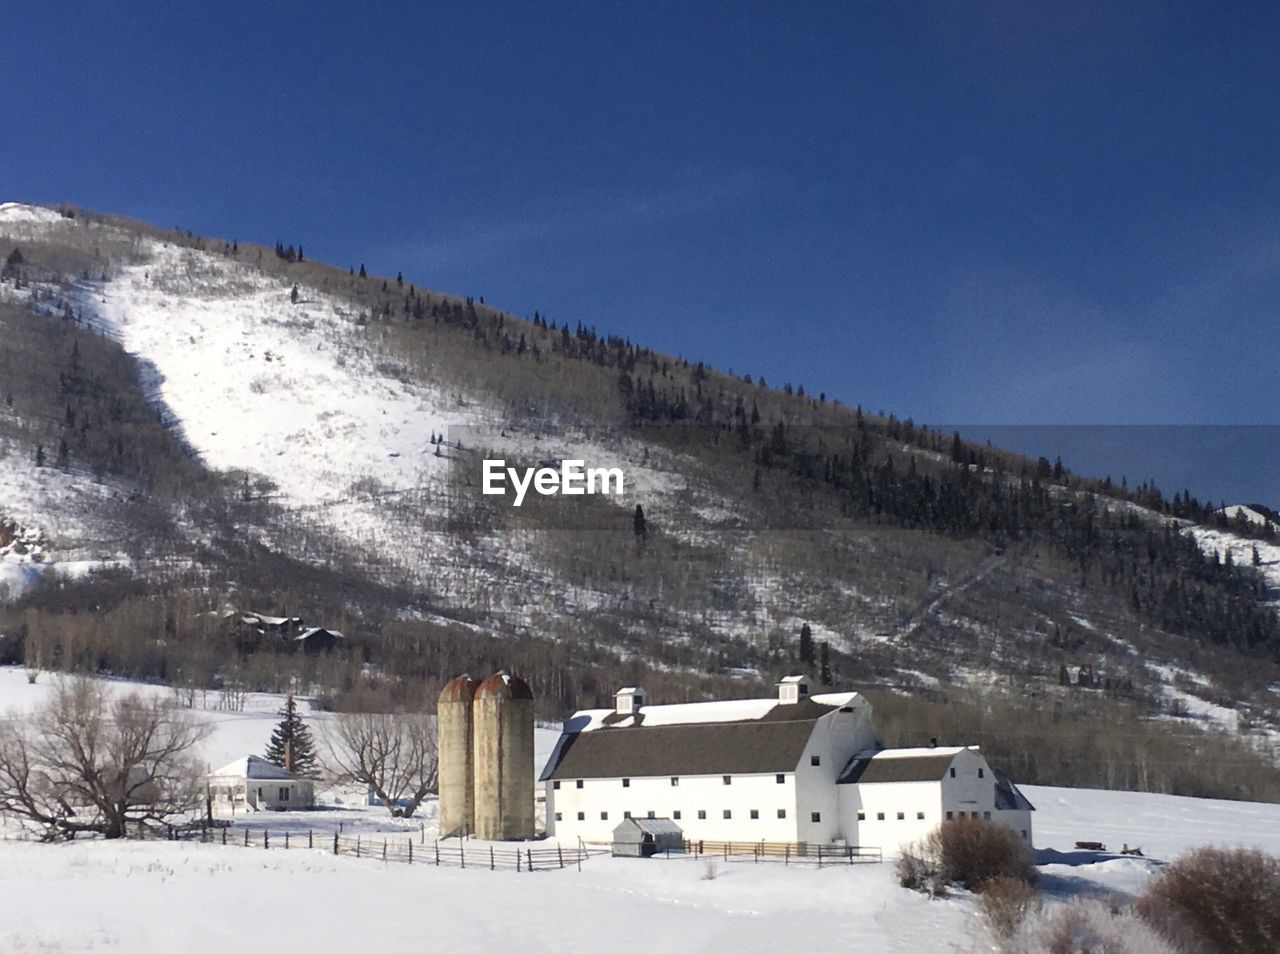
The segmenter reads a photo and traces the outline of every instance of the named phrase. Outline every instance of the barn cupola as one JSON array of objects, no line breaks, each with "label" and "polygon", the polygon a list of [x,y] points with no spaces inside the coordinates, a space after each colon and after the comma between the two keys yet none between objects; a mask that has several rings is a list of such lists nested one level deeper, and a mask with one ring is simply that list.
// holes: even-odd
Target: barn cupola
[{"label": "barn cupola", "polygon": [[808,679],[800,675],[789,675],[781,680],[778,684],[778,700],[780,705],[793,705],[808,697],[809,693]]},{"label": "barn cupola", "polygon": [[639,687],[624,687],[615,694],[617,714],[628,715],[638,713],[646,701],[645,691]]}]

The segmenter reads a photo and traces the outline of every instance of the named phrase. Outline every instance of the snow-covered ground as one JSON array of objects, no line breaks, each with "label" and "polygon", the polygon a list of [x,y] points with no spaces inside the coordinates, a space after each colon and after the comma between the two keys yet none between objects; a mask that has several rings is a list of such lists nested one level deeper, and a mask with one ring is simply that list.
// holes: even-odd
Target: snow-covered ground
[{"label": "snow-covered ground", "polygon": [[1280,543],[1262,541],[1239,536],[1223,530],[1194,526],[1189,529],[1205,554],[1217,553],[1220,559],[1225,560],[1228,554],[1236,566],[1253,566],[1255,549],[1258,556],[1257,568],[1267,584],[1269,600],[1275,605],[1280,605]]},{"label": "snow-covered ground", "polygon": [[[817,869],[718,861],[711,879],[703,861],[591,858],[578,870],[523,873],[398,864],[334,856],[322,850],[285,850],[161,842],[80,842],[54,846],[0,839],[0,950],[10,953],[101,952],[217,954],[251,940],[255,947],[316,952],[449,950],[481,951],[503,942],[532,951],[596,951],[625,937],[674,951],[772,952],[805,938],[838,939],[841,947],[871,952],[934,952],[990,950],[972,899],[962,894],[935,902],[896,886],[890,864]],[[1201,844],[1254,846],[1280,854],[1280,805],[1204,800],[1147,794],[1027,786],[1025,791],[1036,806],[1035,839],[1042,861],[1042,889],[1051,900],[1100,891],[1139,895],[1159,869],[1159,861]],[[215,727],[204,754],[212,766],[263,749],[282,699],[254,694],[240,713],[194,709]],[[393,821],[380,811],[349,803],[307,813],[257,813],[247,824],[274,831],[335,828],[349,832],[403,831],[419,823]],[[46,673],[32,686],[19,668],[0,669],[0,711],[27,711],[48,697],[54,679]],[[1073,851],[1075,840],[1103,841],[1111,848],[1140,845],[1148,859],[1114,858]],[[167,688],[114,682],[115,691],[173,695]],[[557,734],[539,728],[537,762],[545,759]],[[322,734],[330,717],[302,706],[304,717]],[[434,835],[434,805],[428,805],[423,821]]]}]

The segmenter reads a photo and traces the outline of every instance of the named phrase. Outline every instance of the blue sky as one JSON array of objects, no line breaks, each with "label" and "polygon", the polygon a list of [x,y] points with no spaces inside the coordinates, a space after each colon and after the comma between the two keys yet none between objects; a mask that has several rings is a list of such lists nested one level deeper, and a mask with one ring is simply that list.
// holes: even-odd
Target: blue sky
[{"label": "blue sky", "polygon": [[588,323],[696,359],[928,422],[1035,423],[1275,424],[1280,403],[1280,7],[1270,3],[838,3],[330,4],[11,5],[0,13],[0,196],[70,201],[228,237],[303,243],[311,257],[405,274],[430,287],[477,295],[517,312]]}]

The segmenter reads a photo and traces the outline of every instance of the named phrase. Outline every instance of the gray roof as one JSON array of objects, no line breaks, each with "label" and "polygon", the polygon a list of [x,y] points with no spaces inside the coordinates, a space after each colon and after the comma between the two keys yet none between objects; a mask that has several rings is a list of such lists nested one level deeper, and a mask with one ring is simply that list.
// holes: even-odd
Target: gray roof
[{"label": "gray roof", "polygon": [[870,755],[862,755],[854,758],[837,780],[838,784],[896,782],[937,781],[942,779],[953,762],[956,752],[945,754],[876,758]]},{"label": "gray roof", "polygon": [[663,835],[683,835],[683,830],[679,825],[669,818],[633,818],[623,820],[614,830],[615,835],[625,828],[633,826],[644,833],[656,836]]},{"label": "gray roof", "polygon": [[798,704],[774,706],[762,718],[739,721],[653,725],[606,726],[563,736],[540,779],[563,779],[789,773],[796,769],[817,719],[836,710],[832,707],[806,700]]}]

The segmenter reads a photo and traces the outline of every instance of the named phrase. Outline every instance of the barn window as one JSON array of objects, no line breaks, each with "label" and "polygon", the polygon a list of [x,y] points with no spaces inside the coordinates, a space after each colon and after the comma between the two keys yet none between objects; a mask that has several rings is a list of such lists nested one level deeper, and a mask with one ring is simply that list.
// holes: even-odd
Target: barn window
[{"label": "barn window", "polygon": [[577,813],[577,821],[585,821],[585,813],[581,811]]},{"label": "barn window", "polygon": [[630,778],[622,778],[622,787],[630,787]]},{"label": "barn window", "polygon": [[753,820],[759,820],[759,811],[753,808],[750,812],[750,818]]},{"label": "barn window", "polygon": [[900,811],[901,812],[897,812],[897,820],[904,820],[905,818],[905,813]]},{"label": "barn window", "polygon": [[723,812],[723,818],[727,820],[732,818],[732,811],[726,808]]},{"label": "barn window", "polygon": [[560,780],[555,780],[557,781],[553,781],[553,789],[555,790],[559,790],[560,788]]},{"label": "barn window", "polygon": [[815,754],[811,756],[811,760],[810,762],[811,766],[820,766],[820,756]]},{"label": "barn window", "polygon": [[1021,830],[1021,835],[1024,840],[1027,838],[1027,831],[1025,830]]},{"label": "barn window", "polygon": [[953,812],[948,810],[945,814],[946,820],[953,820]]},{"label": "barn window", "polygon": [[881,821],[885,820],[885,812],[877,812],[877,821]]},{"label": "barn window", "polygon": [[629,819],[632,817],[632,813],[629,811],[624,811],[623,814],[624,819]]},{"label": "barn window", "polygon": [[674,820],[680,820],[682,816],[681,810],[673,810],[672,816]]},{"label": "barn window", "polygon": [[786,809],[777,809],[777,817],[780,819],[786,819]]},{"label": "barn window", "polygon": [[820,812],[811,812],[811,822],[815,823],[819,823],[821,820],[821,816]]},{"label": "barn window", "polygon": [[576,788],[581,789],[584,787],[584,783],[582,779],[578,779],[576,782]]},{"label": "barn window", "polygon": [[286,785],[279,788],[279,801],[289,801],[289,789]]},{"label": "barn window", "polygon": [[731,785],[731,776],[725,775],[723,778],[723,785]]},{"label": "barn window", "polygon": [[601,811],[600,816],[602,821],[608,821],[608,811]]},{"label": "barn window", "polygon": [[865,811],[857,811],[857,820],[861,822],[866,820]]},{"label": "barn window", "polygon": [[918,820],[924,820],[926,814],[922,811],[918,811],[916,815]]},{"label": "barn window", "polygon": [[955,767],[951,767],[949,772],[951,778],[956,778],[956,771]]},{"label": "barn window", "polygon": [[670,780],[670,784],[674,787],[679,785],[679,777],[673,776]]},{"label": "barn window", "polygon": [[979,778],[983,778],[984,776],[984,770],[983,768],[979,768],[977,773]]},{"label": "barn window", "polygon": [[562,819],[562,813],[560,812],[556,812],[554,816],[554,817],[556,821],[561,821]]},{"label": "barn window", "polygon": [[707,816],[705,810],[698,810],[697,816],[699,820],[705,820]]},{"label": "barn window", "polygon": [[785,784],[785,775],[781,773],[778,773],[775,778],[777,784]]},{"label": "barn window", "polygon": [[984,811],[983,816],[984,820],[991,820],[991,811]]}]

